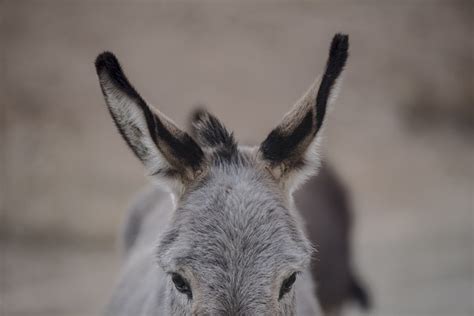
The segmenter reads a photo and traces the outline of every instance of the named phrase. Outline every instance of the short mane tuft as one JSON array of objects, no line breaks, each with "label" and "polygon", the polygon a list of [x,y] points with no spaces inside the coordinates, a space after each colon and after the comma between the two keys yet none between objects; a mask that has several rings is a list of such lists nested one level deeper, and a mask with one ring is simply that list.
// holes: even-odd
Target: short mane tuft
[{"label": "short mane tuft", "polygon": [[233,133],[229,132],[221,122],[214,116],[202,108],[197,108],[193,113],[191,119],[191,133],[196,139],[201,146],[215,151],[220,156],[229,158],[237,153],[237,143],[234,138]]}]

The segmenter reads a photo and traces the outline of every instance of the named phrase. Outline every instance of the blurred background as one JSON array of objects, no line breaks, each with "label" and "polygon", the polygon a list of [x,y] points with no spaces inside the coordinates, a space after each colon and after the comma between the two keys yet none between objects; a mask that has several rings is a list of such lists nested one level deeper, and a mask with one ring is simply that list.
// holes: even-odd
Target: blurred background
[{"label": "blurred background", "polygon": [[[131,81],[146,99],[183,126],[195,103],[205,103],[244,143],[261,141],[323,69],[331,37],[338,31],[350,34],[351,54],[338,101],[327,122],[325,154],[350,189],[355,213],[353,243],[356,266],[370,288],[375,304],[372,315],[455,316],[473,315],[474,279],[473,205],[474,201],[473,1],[352,1],[282,2],[179,1],[175,2],[86,0],[0,1],[0,116],[0,177],[1,209],[0,232],[0,315],[99,315],[111,292],[119,270],[120,256],[115,238],[133,195],[147,184],[143,168],[120,137],[106,109],[92,62],[100,51],[109,50],[116,53]],[[359,315],[356,309],[349,308],[349,315]]]}]

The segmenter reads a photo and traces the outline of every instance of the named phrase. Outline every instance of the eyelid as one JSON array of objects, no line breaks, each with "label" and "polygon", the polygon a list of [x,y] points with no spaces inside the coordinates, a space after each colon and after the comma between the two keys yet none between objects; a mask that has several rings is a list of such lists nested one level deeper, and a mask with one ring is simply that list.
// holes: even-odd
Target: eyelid
[{"label": "eyelid", "polygon": [[297,279],[299,275],[302,274],[302,271],[293,271],[293,272],[287,275],[286,276],[283,280],[284,281],[291,277],[292,275],[296,275],[295,276]]}]

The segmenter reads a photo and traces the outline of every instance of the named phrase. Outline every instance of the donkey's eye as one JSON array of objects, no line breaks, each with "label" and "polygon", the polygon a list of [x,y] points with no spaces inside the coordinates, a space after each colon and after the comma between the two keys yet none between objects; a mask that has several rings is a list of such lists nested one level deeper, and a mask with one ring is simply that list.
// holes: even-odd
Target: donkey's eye
[{"label": "donkey's eye", "polygon": [[296,280],[296,272],[289,277],[283,281],[280,291],[279,298],[280,299],[291,290],[292,287]]},{"label": "donkey's eye", "polygon": [[173,273],[172,276],[172,280],[177,290],[182,293],[187,295],[191,300],[192,298],[192,293],[191,289],[189,285],[183,277],[176,273]]}]

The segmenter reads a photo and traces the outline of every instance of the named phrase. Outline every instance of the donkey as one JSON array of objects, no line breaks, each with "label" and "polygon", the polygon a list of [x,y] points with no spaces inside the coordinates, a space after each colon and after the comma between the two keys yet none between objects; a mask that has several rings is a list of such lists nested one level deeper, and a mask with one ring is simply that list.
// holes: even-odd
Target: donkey
[{"label": "donkey", "polygon": [[324,74],[307,92],[258,147],[239,146],[230,132],[210,113],[203,111],[195,120],[195,139],[179,128],[166,116],[146,103],[129,82],[115,56],[107,51],[97,57],[95,64],[101,87],[109,111],[119,131],[136,156],[141,160],[152,179],[170,192],[153,191],[154,199],[145,201],[150,205],[142,205],[139,225],[129,225],[137,228],[136,237],[128,249],[121,277],[107,310],[110,315],[321,315],[319,305],[314,294],[315,288],[310,273],[310,262],[315,250],[306,236],[302,220],[294,205],[292,193],[307,178],[315,173],[319,165],[318,150],[327,106],[334,97],[334,88],[347,60],[349,43],[347,35],[336,34],[332,41]]}]

